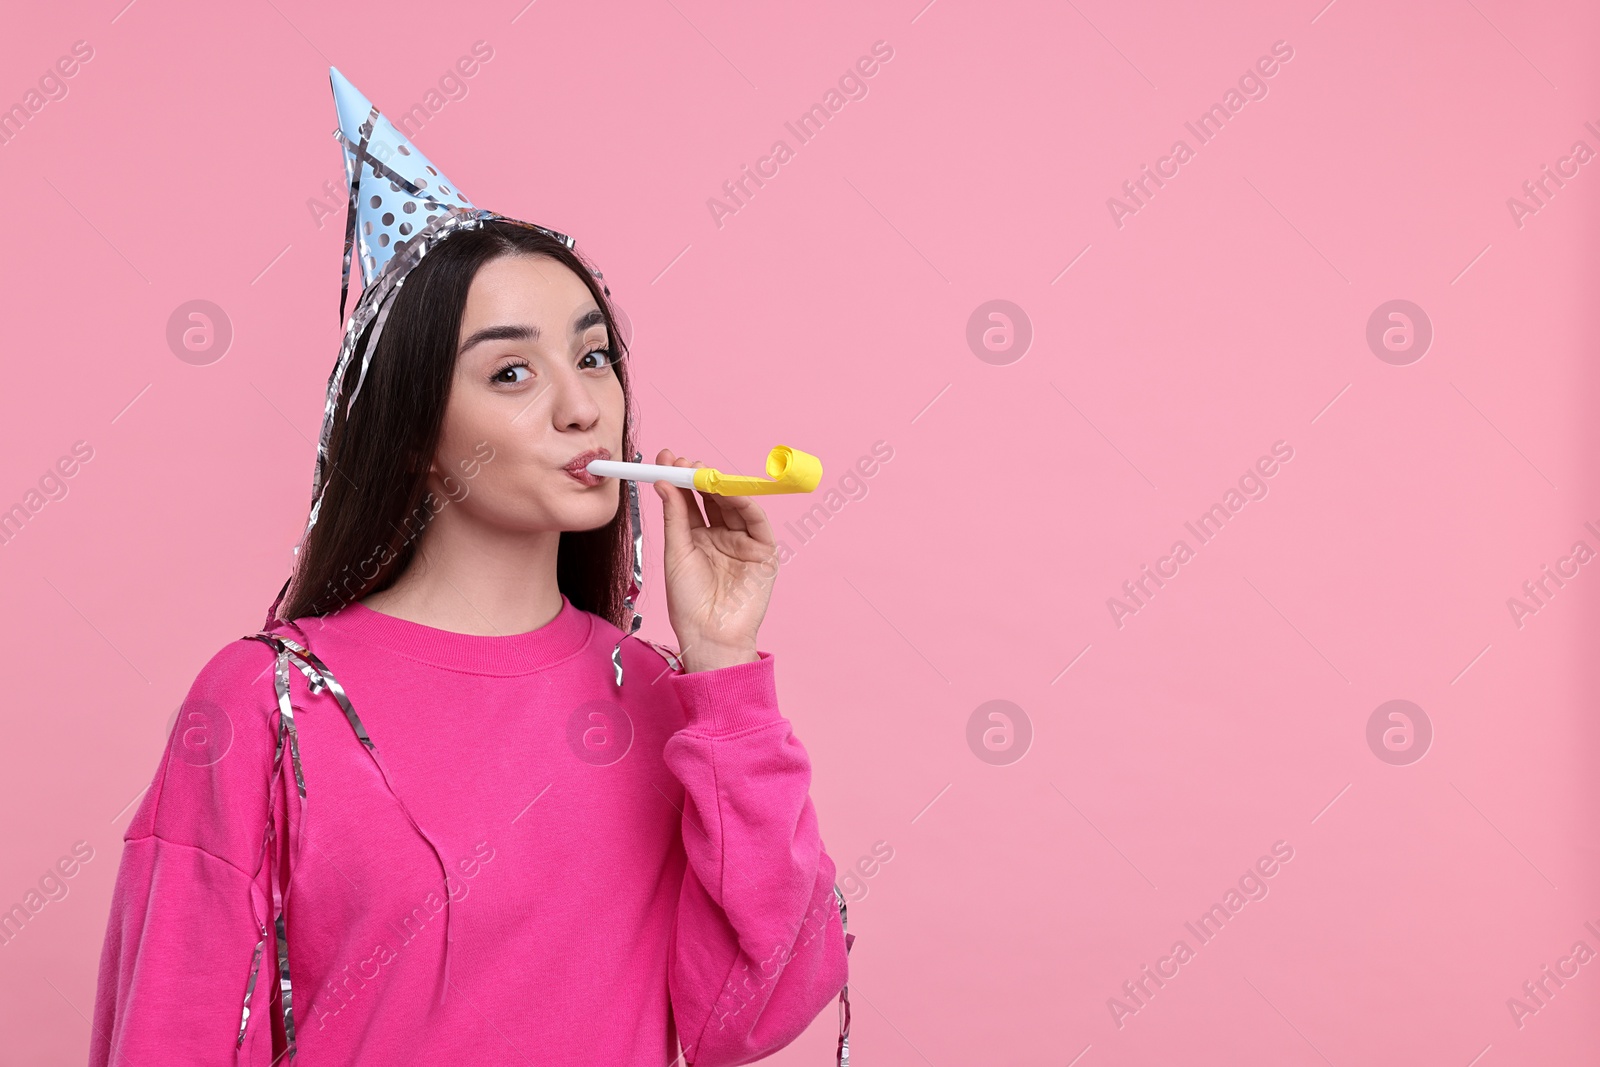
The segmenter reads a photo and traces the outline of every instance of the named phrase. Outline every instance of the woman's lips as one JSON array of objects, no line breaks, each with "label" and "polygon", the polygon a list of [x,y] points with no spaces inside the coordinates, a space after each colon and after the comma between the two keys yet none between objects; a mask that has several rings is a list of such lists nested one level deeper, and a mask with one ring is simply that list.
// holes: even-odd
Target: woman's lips
[{"label": "woman's lips", "polygon": [[575,457],[562,469],[573,479],[588,487],[598,486],[603,483],[605,479],[590,473],[585,469],[587,464],[597,459],[610,459],[611,455],[608,449],[601,448],[584,452]]}]

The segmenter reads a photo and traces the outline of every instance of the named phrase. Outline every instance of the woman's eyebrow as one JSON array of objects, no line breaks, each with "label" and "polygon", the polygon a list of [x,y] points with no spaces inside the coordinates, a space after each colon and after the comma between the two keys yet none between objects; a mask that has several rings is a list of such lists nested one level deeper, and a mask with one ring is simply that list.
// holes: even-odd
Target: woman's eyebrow
[{"label": "woman's eyebrow", "polygon": [[471,335],[458,350],[458,357],[474,346],[482,342],[495,340],[536,341],[540,335],[539,327],[519,324],[504,324],[482,328]]},{"label": "woman's eyebrow", "polygon": [[[483,328],[472,334],[458,349],[457,357],[481,342],[499,340],[524,341],[532,342],[539,339],[541,332],[537,326],[521,324],[503,324]],[[578,334],[592,326],[605,324],[604,316],[599,308],[593,308],[574,323],[573,333]]]}]

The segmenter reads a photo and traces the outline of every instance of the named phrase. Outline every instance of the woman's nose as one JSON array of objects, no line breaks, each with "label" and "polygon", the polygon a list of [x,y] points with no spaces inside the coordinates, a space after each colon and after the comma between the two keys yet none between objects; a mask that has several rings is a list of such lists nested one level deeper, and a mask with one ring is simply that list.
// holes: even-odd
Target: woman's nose
[{"label": "woman's nose", "polygon": [[591,426],[599,417],[601,409],[589,382],[573,368],[553,375],[550,383],[553,421],[559,426],[581,428]]}]

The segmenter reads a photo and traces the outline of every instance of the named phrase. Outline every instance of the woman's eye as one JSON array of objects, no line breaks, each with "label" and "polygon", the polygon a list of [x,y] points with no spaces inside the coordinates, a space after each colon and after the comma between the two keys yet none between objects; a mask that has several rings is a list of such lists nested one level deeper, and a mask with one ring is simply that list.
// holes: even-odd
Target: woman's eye
[{"label": "woman's eye", "polygon": [[614,350],[608,347],[602,347],[588,351],[580,360],[580,369],[600,369],[612,366],[618,361],[618,357]]},{"label": "woman's eye", "polygon": [[501,369],[492,376],[491,381],[502,384],[517,384],[531,377],[531,372],[525,364],[511,364]]}]

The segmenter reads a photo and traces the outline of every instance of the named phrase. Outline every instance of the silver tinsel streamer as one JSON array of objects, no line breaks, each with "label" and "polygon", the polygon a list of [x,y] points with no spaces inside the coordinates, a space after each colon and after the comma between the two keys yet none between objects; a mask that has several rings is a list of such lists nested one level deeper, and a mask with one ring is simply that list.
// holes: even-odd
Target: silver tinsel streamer
[{"label": "silver tinsel streamer", "polygon": [[[453,939],[453,910],[446,862],[438,845],[416,819],[392,783],[389,772],[341,684],[323,662],[304,645],[279,633],[263,631],[246,638],[262,641],[275,651],[274,684],[279,710],[279,727],[269,794],[268,819],[263,842],[263,862],[267,862],[273,897],[273,915],[271,925],[258,921],[262,937],[254,954],[247,983],[236,1047],[242,1047],[250,1018],[249,1002],[254,991],[265,940],[274,937],[288,1057],[293,1060],[297,1051],[285,920],[289,890],[280,891],[274,823],[276,786],[280,778],[283,751],[289,751],[303,826],[306,792],[287,669],[292,665],[304,675],[313,697],[326,689],[335,699],[354,733],[374,761],[384,781],[410,823],[434,853],[445,881],[445,946],[440,1001],[444,1002],[449,982],[450,951]],[[289,866],[298,864],[304,833],[296,837]]]},{"label": "silver tinsel streamer", "polygon": [[[840,1030],[837,1048],[837,1067],[849,1067],[849,1038],[851,1012],[847,993],[848,982],[840,990]],[[847,910],[845,897],[836,882],[834,888],[841,924],[841,928],[844,933],[847,958],[855,937],[847,933]]]},{"label": "silver tinsel streamer", "polygon": [[[639,494],[636,480],[627,480],[628,514],[632,539],[632,576],[623,607],[631,614],[630,627],[615,644],[611,656],[615,674],[615,683],[619,688],[623,682],[623,668],[620,651],[623,640],[630,636],[634,636],[642,622],[642,617],[635,609],[636,599],[642,591],[643,530],[640,513]],[[632,462],[639,463],[643,457],[635,451]]]}]

